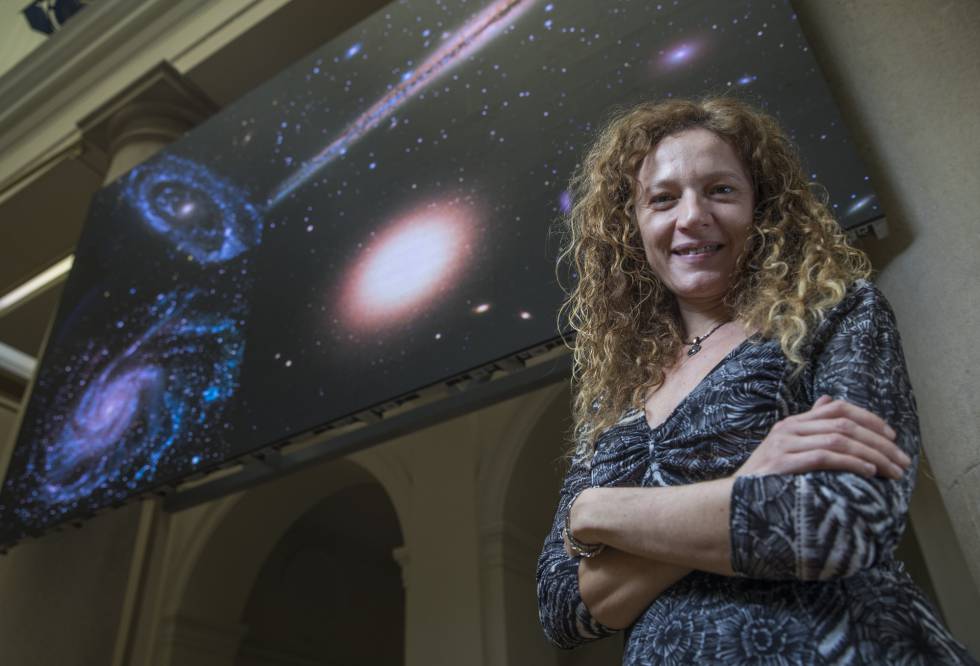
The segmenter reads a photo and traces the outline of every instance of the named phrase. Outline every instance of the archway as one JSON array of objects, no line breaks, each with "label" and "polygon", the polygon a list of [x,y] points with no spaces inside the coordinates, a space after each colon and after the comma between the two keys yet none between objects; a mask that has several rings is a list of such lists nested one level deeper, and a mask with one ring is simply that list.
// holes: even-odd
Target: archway
[{"label": "archway", "polygon": [[235,662],[236,666],[264,666],[281,663],[330,663],[371,666],[398,665],[404,662],[405,603],[400,568],[392,557],[392,551],[403,542],[396,515],[383,488],[376,483],[364,483],[339,490],[309,509],[292,524],[272,550],[258,574],[241,618],[247,630]]},{"label": "archway", "polygon": [[308,521],[315,523],[353,499],[366,498],[381,515],[387,534],[396,533],[396,543],[400,542],[402,530],[385,490],[376,478],[363,467],[348,460],[336,460],[284,477],[224,501],[208,520],[198,520],[188,527],[197,531],[206,522],[208,529],[197,534],[184,547],[188,554],[184,563],[174,562],[171,574],[175,589],[167,595],[170,600],[164,604],[157,632],[154,663],[185,666],[233,664],[248,631],[243,619],[264,568],[296,524],[305,530]]}]

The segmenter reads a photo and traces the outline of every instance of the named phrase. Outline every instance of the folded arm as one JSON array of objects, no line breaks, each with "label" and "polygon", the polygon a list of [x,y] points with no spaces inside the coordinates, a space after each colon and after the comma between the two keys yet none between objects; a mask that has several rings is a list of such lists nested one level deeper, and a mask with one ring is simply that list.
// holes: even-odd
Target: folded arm
[{"label": "folded arm", "polygon": [[588,543],[602,543],[638,557],[689,569],[696,569],[729,575],[733,573],[730,565],[729,508],[733,479],[722,479],[681,486],[646,488],[592,488],[583,493],[573,507],[572,528],[577,538]]}]

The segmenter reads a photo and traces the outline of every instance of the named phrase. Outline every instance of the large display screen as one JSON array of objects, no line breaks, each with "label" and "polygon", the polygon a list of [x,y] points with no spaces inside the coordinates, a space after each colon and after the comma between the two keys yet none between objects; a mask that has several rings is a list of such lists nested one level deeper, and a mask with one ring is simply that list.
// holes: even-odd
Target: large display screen
[{"label": "large display screen", "polygon": [[0,495],[1,544],[182,478],[556,337],[556,311],[563,296],[553,275],[557,248],[550,228],[569,206],[568,180],[587,145],[612,108],[648,99],[734,93],[775,113],[796,139],[813,178],[825,186],[842,225],[849,229],[879,216],[875,195],[787,2],[576,0],[413,0],[394,3],[270,81],[96,195]]}]

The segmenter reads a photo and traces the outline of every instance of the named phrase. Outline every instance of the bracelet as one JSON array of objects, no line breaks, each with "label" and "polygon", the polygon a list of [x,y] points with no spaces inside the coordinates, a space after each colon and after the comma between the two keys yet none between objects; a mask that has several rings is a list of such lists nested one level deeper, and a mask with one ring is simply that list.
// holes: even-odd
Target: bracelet
[{"label": "bracelet", "polygon": [[583,490],[576,494],[569,504],[568,509],[565,515],[564,526],[562,532],[563,538],[567,540],[573,555],[578,557],[591,558],[596,556],[603,551],[605,547],[605,543],[589,544],[582,542],[575,538],[572,533],[570,523],[571,509],[580,494]]}]

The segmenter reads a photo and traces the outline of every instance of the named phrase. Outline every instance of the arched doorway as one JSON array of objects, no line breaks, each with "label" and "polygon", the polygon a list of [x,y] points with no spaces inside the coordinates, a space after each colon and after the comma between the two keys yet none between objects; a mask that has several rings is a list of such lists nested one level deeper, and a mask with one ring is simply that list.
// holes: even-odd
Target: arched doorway
[{"label": "arched doorway", "polygon": [[404,663],[404,596],[400,569],[391,552],[403,542],[397,519],[385,491],[376,483],[362,483],[335,492],[301,515],[279,539],[257,575],[242,616],[246,632],[236,658],[236,666],[268,666],[272,664],[303,664],[396,665]]},{"label": "arched doorway", "polygon": [[[366,468],[349,460],[337,460],[293,474],[200,509],[202,516],[179,517],[170,534],[170,547],[184,551],[173,555],[164,578],[172,581],[158,616],[153,663],[175,666],[211,666],[334,663],[402,663],[355,661],[343,657],[307,656],[322,648],[321,637],[336,629],[348,629],[359,622],[366,623],[359,635],[384,636],[384,642],[397,644],[397,654],[403,654],[404,598],[398,566],[392,558],[391,548],[402,543],[402,528],[385,488]],[[386,612],[367,615],[372,600],[357,598],[357,577],[374,576],[366,595],[385,589],[379,602],[390,605]],[[316,602],[317,590],[323,598],[318,612],[331,619],[310,638],[312,624],[299,618]],[[268,605],[281,609],[291,601],[297,605],[285,613],[284,624],[270,616]],[[299,589],[305,575],[309,589]],[[334,594],[324,593],[333,586]]]}]

